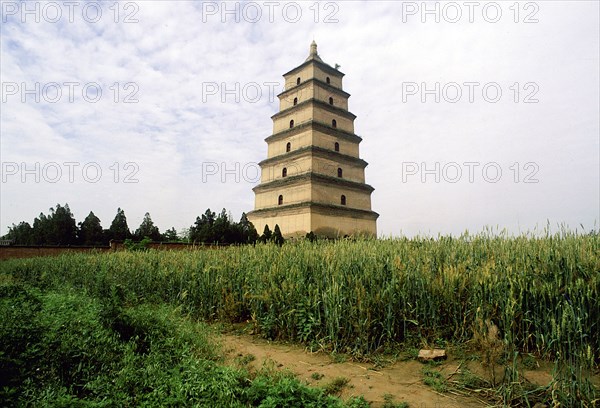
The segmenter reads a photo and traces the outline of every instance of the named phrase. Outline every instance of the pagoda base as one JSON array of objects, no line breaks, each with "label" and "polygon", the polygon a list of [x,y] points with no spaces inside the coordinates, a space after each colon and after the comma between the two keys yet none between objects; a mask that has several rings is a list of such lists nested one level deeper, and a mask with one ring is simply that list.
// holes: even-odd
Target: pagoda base
[{"label": "pagoda base", "polygon": [[319,237],[334,238],[339,238],[347,236],[370,236],[374,238],[377,234],[376,227],[377,213],[367,210],[353,209],[341,206],[313,203],[303,203],[256,210],[247,214],[248,218],[253,224],[259,234],[263,232],[266,224],[272,232],[278,224],[282,234],[286,238],[292,238],[305,237],[307,233],[312,232]]}]

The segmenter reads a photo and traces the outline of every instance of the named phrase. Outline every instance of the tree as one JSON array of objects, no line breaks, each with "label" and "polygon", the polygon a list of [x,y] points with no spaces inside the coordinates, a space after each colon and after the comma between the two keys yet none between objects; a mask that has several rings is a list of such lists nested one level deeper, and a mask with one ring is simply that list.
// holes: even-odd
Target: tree
[{"label": "tree", "polygon": [[258,238],[258,234],[254,226],[248,219],[246,213],[242,213],[240,221],[238,224],[238,228],[240,232],[240,238],[238,242],[244,244],[249,243],[254,244]]},{"label": "tree", "polygon": [[202,222],[207,225],[211,227],[213,226],[216,218],[216,214],[209,209],[211,208],[208,208],[202,216]]},{"label": "tree", "polygon": [[163,235],[163,240],[169,242],[175,242],[180,240],[179,236],[178,236],[177,232],[173,226],[171,229],[167,229]]},{"label": "tree", "polygon": [[137,242],[134,242],[130,239],[126,239],[123,243],[124,246],[127,250],[132,251],[147,251],[149,250],[149,246],[152,241],[149,237],[145,237],[140,241],[136,243]]},{"label": "tree", "polygon": [[264,243],[268,242],[271,240],[272,234],[267,224],[266,224],[264,228],[263,233],[260,238],[260,241]]},{"label": "tree", "polygon": [[79,242],[83,245],[101,245],[106,243],[105,239],[104,232],[101,225],[100,220],[91,210],[90,212],[83,222],[79,223]]},{"label": "tree", "polygon": [[128,227],[126,217],[124,211],[118,207],[117,213],[110,226],[109,231],[109,239],[119,240],[123,241],[132,237]]},{"label": "tree", "polygon": [[218,215],[208,209],[201,217],[197,217],[195,224],[189,228],[187,236],[189,241],[207,243],[232,244],[246,244],[250,243],[254,244],[258,238],[258,234],[254,226],[248,219],[245,213],[243,213],[239,223],[232,222],[232,216],[224,207]]},{"label": "tree", "polygon": [[78,230],[76,221],[67,203],[64,207],[57,203],[56,209],[50,208],[51,213],[49,218],[50,226],[50,234],[48,243],[60,245],[72,245],[77,243],[77,236]]},{"label": "tree", "polygon": [[191,237],[190,233],[191,229],[189,228],[183,228],[178,235],[179,240],[184,241],[188,243],[191,241]]},{"label": "tree", "polygon": [[9,227],[9,232],[1,239],[12,240],[15,244],[22,245],[32,245],[34,242],[33,229],[29,223],[23,221],[17,225],[13,224],[12,227]]},{"label": "tree", "polygon": [[280,246],[282,246],[285,241],[283,237],[279,227],[276,223],[272,237],[273,242]]},{"label": "tree", "polygon": [[76,222],[67,203],[64,207],[57,203],[56,209],[50,207],[50,215],[47,216],[42,213],[34,221],[32,235],[32,243],[36,245],[71,245],[76,243],[78,230]]},{"label": "tree", "polygon": [[221,244],[230,244],[235,242],[235,234],[234,230],[235,226],[230,222],[230,217],[229,217],[225,208],[223,208],[221,212],[215,220],[213,228],[213,242],[217,242]]},{"label": "tree", "polygon": [[141,240],[147,237],[153,241],[161,241],[161,235],[158,228],[154,224],[149,213],[148,212],[144,214],[144,218],[139,228],[135,231],[135,235],[136,239]]},{"label": "tree", "polygon": [[47,244],[49,239],[51,225],[47,216],[41,212],[38,217],[34,219],[32,230],[32,243],[35,245],[40,245]]},{"label": "tree", "polygon": [[194,225],[190,227],[190,241],[194,242],[207,243],[211,243],[215,242],[214,225],[216,218],[216,214],[209,209],[208,208],[201,217],[197,217]]}]

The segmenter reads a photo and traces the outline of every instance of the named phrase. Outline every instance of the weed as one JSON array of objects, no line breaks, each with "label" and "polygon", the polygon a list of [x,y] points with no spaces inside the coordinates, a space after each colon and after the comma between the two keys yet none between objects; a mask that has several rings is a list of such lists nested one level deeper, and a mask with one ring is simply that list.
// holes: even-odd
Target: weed
[{"label": "weed", "polygon": [[236,358],[236,362],[241,366],[245,366],[256,360],[256,357],[252,354],[248,354],[239,356]]},{"label": "weed", "polygon": [[539,368],[539,364],[537,360],[534,356],[530,354],[525,354],[527,355],[522,356],[522,366],[527,369],[530,370],[534,370],[538,368]]},{"label": "weed", "polygon": [[384,396],[383,394],[384,401],[384,405],[383,403],[382,408],[408,408],[409,404],[405,402],[397,402],[399,403],[394,402],[394,396],[391,394],[385,394]]},{"label": "weed", "polygon": [[335,352],[331,352],[331,357],[334,363],[345,363],[347,360],[347,356],[344,354],[339,353]]},{"label": "weed", "polygon": [[476,390],[486,388],[490,388],[491,384],[486,380],[478,376],[466,368],[461,370],[458,377],[457,386],[461,388],[472,390]]},{"label": "weed", "polygon": [[446,392],[448,389],[447,383],[443,375],[438,371],[432,368],[428,367],[424,367],[422,371],[424,384],[431,387],[437,392],[442,393]]},{"label": "weed", "polygon": [[348,378],[344,377],[336,377],[324,386],[324,392],[328,395],[339,395],[343,389],[347,386],[350,380]]},{"label": "weed", "polygon": [[[152,305],[122,306],[107,314],[102,302],[69,288],[45,293],[24,284],[0,284],[0,316],[3,320],[0,326],[0,395],[3,406],[243,406],[368,407],[364,400],[356,398],[345,404],[319,388],[310,388],[302,384],[292,374],[265,369],[251,379],[246,371],[217,365],[214,361],[218,353],[207,337],[208,331],[204,325],[192,322],[173,307]],[[337,380],[330,385],[330,392],[341,390],[343,381]],[[254,356],[246,355],[241,361],[250,361]],[[109,321],[112,316],[119,324]]]}]

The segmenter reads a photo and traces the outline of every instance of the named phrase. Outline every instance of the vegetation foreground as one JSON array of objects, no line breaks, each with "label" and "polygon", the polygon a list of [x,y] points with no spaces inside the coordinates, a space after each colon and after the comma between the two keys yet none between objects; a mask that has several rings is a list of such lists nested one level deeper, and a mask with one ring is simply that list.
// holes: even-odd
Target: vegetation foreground
[{"label": "vegetation foreground", "polygon": [[[363,359],[408,345],[465,345],[480,350],[490,364],[503,364],[504,374],[495,385],[495,402],[506,405],[596,406],[598,392],[589,379],[600,363],[600,236],[564,233],[542,237],[518,237],[478,236],[322,242],[303,241],[284,245],[263,244],[215,250],[170,252],[162,251],[130,252],[5,261],[0,264],[0,357],[1,399],[17,405],[33,404],[115,406],[159,405],[252,406],[367,406],[363,399],[341,402],[320,389],[307,388],[292,377],[269,372],[253,374],[221,365],[204,327],[195,321],[250,322],[263,337],[300,342],[313,349],[321,349]],[[553,382],[543,387],[532,388],[519,372],[523,354],[554,361]]]}]

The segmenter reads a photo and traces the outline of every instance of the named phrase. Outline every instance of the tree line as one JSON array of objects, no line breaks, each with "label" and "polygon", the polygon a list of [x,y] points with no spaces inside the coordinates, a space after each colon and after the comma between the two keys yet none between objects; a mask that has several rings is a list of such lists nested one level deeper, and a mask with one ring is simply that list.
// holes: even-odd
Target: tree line
[{"label": "tree line", "polygon": [[150,214],[146,213],[139,227],[133,231],[129,229],[125,212],[119,207],[108,229],[104,229],[99,218],[91,211],[82,222],[77,223],[68,205],[57,204],[55,208],[50,208],[48,215],[42,213],[34,219],[33,224],[23,221],[10,227],[8,233],[0,238],[18,245],[66,245],[107,246],[111,240],[123,241],[130,240],[135,241],[148,240],[158,242],[175,242],[233,244],[250,244],[271,241],[281,245],[284,240],[277,224],[272,233],[267,225],[261,236],[243,212],[239,222],[234,222],[225,208],[218,214],[208,209],[202,215],[197,217],[195,223],[180,234],[173,227],[161,233],[158,227],[154,225]]}]

